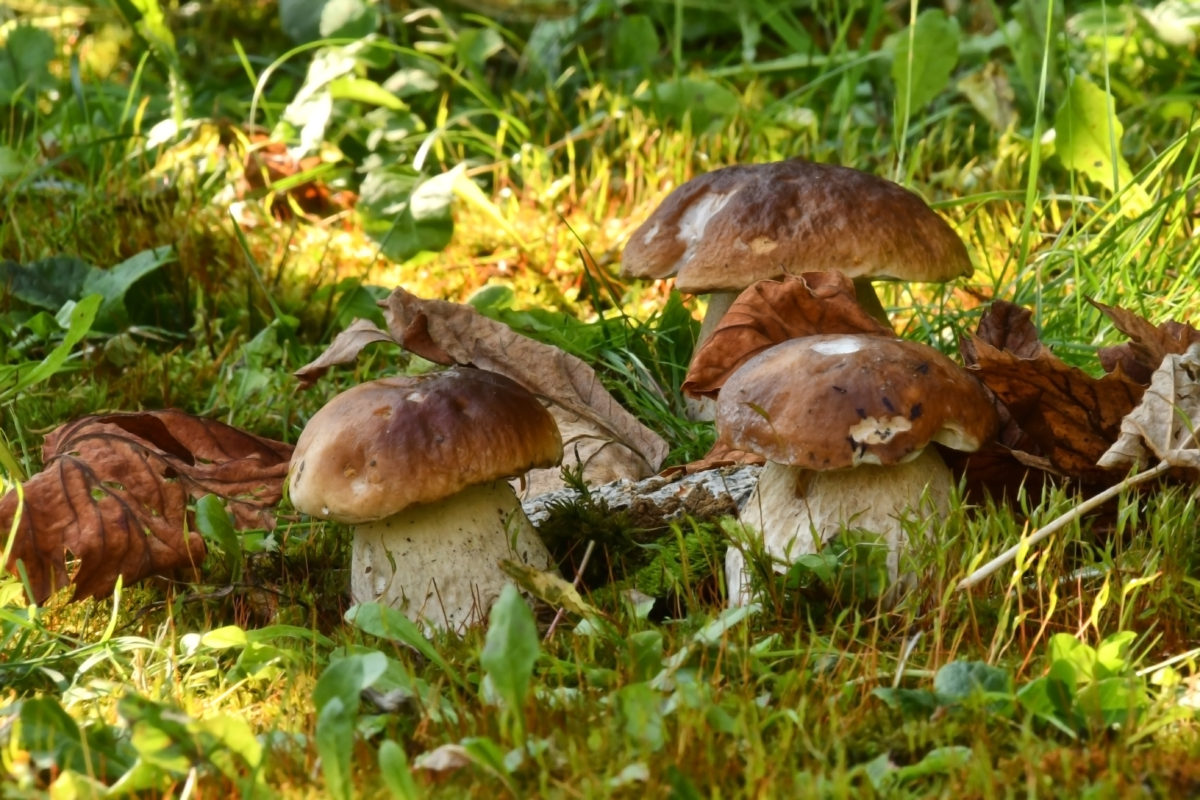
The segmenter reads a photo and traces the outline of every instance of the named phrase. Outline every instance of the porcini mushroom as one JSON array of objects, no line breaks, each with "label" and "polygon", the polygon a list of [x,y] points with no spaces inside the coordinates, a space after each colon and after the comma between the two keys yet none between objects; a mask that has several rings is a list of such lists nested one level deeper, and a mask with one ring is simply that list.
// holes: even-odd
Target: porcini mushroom
[{"label": "porcini mushroom", "polygon": [[336,396],[313,416],[297,441],[289,472],[289,495],[300,512],[353,525],[351,592],[354,602],[380,601],[398,608],[426,627],[459,631],[483,619],[507,580],[498,562],[509,558],[546,570],[553,561],[523,512],[506,478],[560,462],[563,445],[555,422],[535,396],[511,379],[485,370],[460,367],[418,376],[385,378],[358,385]]},{"label": "porcini mushroom", "polygon": [[[743,525],[761,533],[765,551],[778,561],[778,569],[849,528],[864,529],[882,537],[888,544],[887,568],[893,582],[898,576],[900,554],[907,542],[902,517],[926,497],[934,512],[945,512],[954,480],[932,444],[973,452],[994,435],[997,426],[996,413],[983,388],[968,373],[933,348],[915,342],[870,335],[848,334],[812,336],[788,340],[756,355],[730,376],[718,395],[716,423],[719,439],[731,447],[760,454],[768,459],[755,490],[740,514]],[[735,546],[727,552],[727,587],[731,604],[745,603],[750,596],[743,554]]]},{"label": "porcini mushroom", "polygon": [[622,254],[622,276],[656,280],[675,275],[677,290],[710,296],[699,339],[702,343],[740,291],[757,281],[792,274],[836,270],[854,279],[860,304],[884,323],[888,321],[869,281],[883,279],[923,282],[943,282],[973,273],[966,247],[953,229],[916,194],[888,180],[847,167],[795,159],[771,163],[729,166],[697,177],[677,187],[633,233]]}]

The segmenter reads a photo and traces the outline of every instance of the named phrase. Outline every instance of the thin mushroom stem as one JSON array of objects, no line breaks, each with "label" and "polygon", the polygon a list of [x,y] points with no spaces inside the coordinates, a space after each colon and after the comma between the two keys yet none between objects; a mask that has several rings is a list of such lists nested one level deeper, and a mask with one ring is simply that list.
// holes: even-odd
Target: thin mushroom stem
[{"label": "thin mushroom stem", "polygon": [[1029,547],[1052,535],[1081,517],[1119,495],[1121,491],[1159,476],[1171,468],[1167,461],[1161,461],[1158,465],[1135,474],[1110,487],[1055,519],[1023,539],[1018,543],[982,566],[960,581],[956,588],[962,590],[971,588],[996,572],[1003,566],[1013,560],[1021,549]]},{"label": "thin mushroom stem", "polygon": [[871,280],[864,278],[855,278],[853,281],[857,303],[862,309],[891,329],[892,325],[873,285]]}]

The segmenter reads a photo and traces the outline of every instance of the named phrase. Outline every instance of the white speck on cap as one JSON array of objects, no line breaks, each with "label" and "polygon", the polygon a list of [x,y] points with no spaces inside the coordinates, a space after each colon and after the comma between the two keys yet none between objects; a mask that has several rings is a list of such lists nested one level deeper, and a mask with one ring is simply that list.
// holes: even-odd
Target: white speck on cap
[{"label": "white speck on cap", "polygon": [[689,206],[678,222],[678,230],[677,239],[687,243],[687,248],[680,262],[687,263],[698,246],[709,223],[733,197],[735,193],[708,193]]},{"label": "white speck on cap", "polygon": [[855,353],[861,349],[863,341],[861,337],[844,336],[821,341],[813,344],[811,350],[823,355],[835,355]]}]

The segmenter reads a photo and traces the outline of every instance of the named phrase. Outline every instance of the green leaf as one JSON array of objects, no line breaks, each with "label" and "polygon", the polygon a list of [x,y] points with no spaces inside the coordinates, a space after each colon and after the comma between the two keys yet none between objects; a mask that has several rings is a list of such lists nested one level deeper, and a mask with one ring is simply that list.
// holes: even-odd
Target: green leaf
[{"label": "green leaf", "polygon": [[1001,712],[1009,705],[1013,696],[1012,679],[1007,671],[980,661],[954,661],[940,668],[934,676],[933,689],[941,705],[948,706],[971,702],[986,701],[992,711]]},{"label": "green leaf", "polygon": [[87,749],[78,725],[53,697],[41,697],[24,700],[20,706],[21,738],[20,747],[29,752],[36,764],[71,769],[81,772],[88,772]]},{"label": "green leaf", "polygon": [[84,293],[84,284],[90,274],[96,271],[94,267],[77,258],[66,256],[57,256],[22,264],[12,261],[0,262],[0,283],[11,296],[29,305],[50,311],[56,311],[69,301],[78,300]]},{"label": "green leaf", "polygon": [[329,665],[322,674],[313,690],[313,702],[318,712],[315,735],[317,749],[320,756],[327,789],[330,795],[340,800],[347,800],[355,795],[351,763],[361,693],[385,672],[388,666],[387,657],[376,651],[349,655]]},{"label": "green leaf", "polygon": [[380,773],[384,783],[392,798],[399,800],[418,800],[423,796],[413,777],[404,749],[394,741],[386,740],[380,745],[378,756]]},{"label": "green leaf", "polygon": [[429,642],[415,623],[398,610],[378,603],[363,603],[350,608],[345,615],[345,620],[366,633],[382,638],[400,642],[414,649],[442,671],[451,680],[461,688],[466,688],[466,682]]},{"label": "green leaf", "polygon": [[327,0],[279,0],[278,5],[279,9],[280,27],[287,36],[297,43],[305,43],[319,38],[323,11]]},{"label": "green leaf", "polygon": [[408,109],[408,105],[395,95],[373,80],[353,77],[341,77],[329,82],[329,93],[333,99],[345,99],[369,105],[384,107],[396,111],[403,111]]},{"label": "green leaf", "polygon": [[174,250],[170,245],[142,251],[107,270],[94,270],[89,272],[83,283],[82,291],[86,293],[99,293],[103,298],[103,303],[97,315],[98,323],[108,330],[118,330],[128,326],[129,320],[124,304],[124,297],[133,284],[153,271],[174,260]]},{"label": "green leaf", "polygon": [[650,751],[658,751],[665,745],[666,737],[665,726],[661,708],[662,697],[650,684],[642,682],[627,685],[616,692],[616,704],[621,721],[623,733],[631,743]]},{"label": "green leaf", "polygon": [[90,330],[101,302],[100,295],[90,295],[77,303],[69,302],[59,311],[58,323],[67,329],[63,340],[41,361],[31,365],[20,365],[16,368],[0,368],[0,402],[6,401],[20,392],[49,378],[61,370],[69,357],[72,349]]},{"label": "green leaf", "polygon": [[652,19],[647,14],[630,14],[621,17],[617,27],[610,52],[614,68],[621,70],[648,70],[651,64],[657,57],[661,45]]},{"label": "green leaf", "polygon": [[1128,164],[1120,153],[1121,140],[1124,132],[1123,126],[1115,114],[1113,100],[1106,91],[1079,75],[1073,79],[1066,98],[1055,117],[1055,151],[1066,168],[1082,172],[1089,178],[1115,191],[1132,181],[1132,173]]},{"label": "green leaf", "polygon": [[221,498],[209,493],[196,502],[195,523],[196,529],[206,541],[217,545],[224,554],[226,567],[230,575],[229,579],[231,583],[240,582],[243,568],[243,556],[239,539],[232,523],[232,518]]},{"label": "green leaf", "polygon": [[873,690],[872,694],[891,708],[898,710],[903,714],[919,717],[930,715],[939,708],[938,696],[929,690],[921,689],[893,688],[881,687]]},{"label": "green leaf", "polygon": [[1049,658],[1052,665],[1062,662],[1067,662],[1073,667],[1076,683],[1083,683],[1092,680],[1095,676],[1096,652],[1092,647],[1080,641],[1070,634],[1060,633],[1051,637]]},{"label": "green leaf", "polygon": [[0,106],[10,105],[24,93],[35,94],[39,91],[53,86],[54,82],[48,68],[55,52],[54,39],[49,33],[33,25],[19,24],[8,31],[4,47],[0,52]]},{"label": "green leaf", "polygon": [[378,28],[380,20],[378,12],[374,4],[361,0],[327,0],[320,11],[319,33],[324,38],[342,38],[361,39],[375,32]]},{"label": "green leaf", "polygon": [[453,232],[451,206],[454,195],[453,184],[458,176],[448,173],[427,179],[410,171],[382,168],[371,172],[360,186],[360,197],[356,209],[363,229],[379,243],[384,254],[396,261],[403,261],[423,251],[441,251],[449,242]]},{"label": "green leaf", "polygon": [[891,76],[896,86],[896,102],[899,118],[897,126],[903,130],[912,116],[922,109],[948,86],[950,76],[957,62],[961,34],[956,20],[947,16],[942,9],[927,9],[918,16],[914,26],[896,34]]},{"label": "green leaf", "polygon": [[490,613],[489,625],[480,659],[480,663],[495,689],[510,711],[519,716],[540,649],[537,627],[531,610],[514,585],[506,584]]},{"label": "green leaf", "polygon": [[735,116],[742,106],[738,95],[722,85],[707,78],[681,77],[662,81],[655,81],[646,89],[637,93],[633,99],[641,105],[652,109],[663,117],[679,119],[690,117],[693,130],[699,132],[713,130],[723,127],[729,118]]}]

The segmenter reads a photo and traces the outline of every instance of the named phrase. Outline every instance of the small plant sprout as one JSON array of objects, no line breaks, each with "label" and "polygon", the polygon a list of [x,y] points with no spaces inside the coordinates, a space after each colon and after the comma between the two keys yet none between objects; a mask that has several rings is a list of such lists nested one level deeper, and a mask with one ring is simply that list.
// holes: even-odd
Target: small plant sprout
[{"label": "small plant sprout", "polygon": [[508,559],[548,570],[553,559],[524,514],[506,478],[559,462],[563,450],[555,422],[536,397],[508,378],[483,370],[455,367],[440,373],[375,380],[341,393],[314,415],[298,440],[290,471],[290,495],[295,508],[311,515],[355,525],[350,588],[355,603],[378,601],[398,608],[424,627],[458,632],[483,619],[507,581],[499,562]]},{"label": "small plant sprout", "polygon": [[[822,335],[789,340],[755,356],[729,377],[718,398],[717,419],[718,437],[733,448],[760,454],[768,459],[754,492],[741,513],[741,522],[762,534],[765,551],[783,564],[817,550],[818,546],[851,525],[881,535],[888,544],[887,568],[893,582],[898,576],[899,555],[907,540],[901,517],[925,498],[933,512],[945,512],[954,481],[932,443],[972,452],[995,434],[996,414],[982,387],[962,369],[929,346],[909,341],[862,335]],[[741,550],[729,549],[726,566],[730,604],[748,603],[750,597]]]}]

